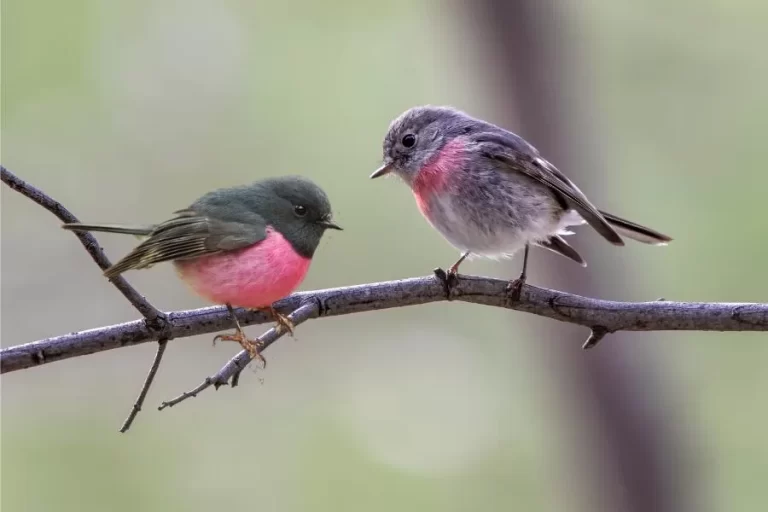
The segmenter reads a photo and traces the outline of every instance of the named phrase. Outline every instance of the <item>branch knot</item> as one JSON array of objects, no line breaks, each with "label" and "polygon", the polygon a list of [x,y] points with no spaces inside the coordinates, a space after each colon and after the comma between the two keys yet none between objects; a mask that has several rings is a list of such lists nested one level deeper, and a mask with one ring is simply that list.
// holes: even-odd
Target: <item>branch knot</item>
[{"label": "branch knot", "polygon": [[588,350],[595,347],[605,336],[611,332],[609,329],[603,326],[593,326],[590,334],[588,338],[585,342],[582,347],[583,350]]}]

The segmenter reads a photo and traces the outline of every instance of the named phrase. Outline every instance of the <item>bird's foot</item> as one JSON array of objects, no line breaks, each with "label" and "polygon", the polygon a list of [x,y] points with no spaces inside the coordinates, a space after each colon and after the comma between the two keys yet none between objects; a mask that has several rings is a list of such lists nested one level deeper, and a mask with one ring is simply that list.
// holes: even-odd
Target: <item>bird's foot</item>
[{"label": "bird's foot", "polygon": [[466,256],[462,256],[462,258],[460,259],[449,268],[447,272],[448,275],[458,279],[458,270],[460,265],[463,261],[465,257]]},{"label": "bird's foot", "polygon": [[435,275],[441,282],[444,288],[447,300],[451,300],[452,296],[452,292],[458,283],[459,280],[456,265],[453,265],[447,272],[441,268],[437,268],[433,271]]},{"label": "bird's foot", "polygon": [[511,300],[514,302],[520,301],[523,286],[526,282],[526,276],[522,273],[518,278],[509,282],[506,288],[506,292]]},{"label": "bird's foot", "polygon": [[217,341],[231,341],[236,342],[241,345],[242,348],[247,351],[251,359],[258,359],[262,364],[262,368],[266,370],[267,363],[265,358],[261,354],[261,342],[258,338],[255,340],[251,340],[247,338],[243,330],[238,326],[235,333],[226,335],[217,335],[214,339],[214,344]]},{"label": "bird's foot", "polygon": [[449,268],[447,272],[441,268],[437,268],[433,271],[438,279],[440,279],[443,285],[446,295],[447,300],[452,300],[452,293],[459,280],[458,275],[458,269],[461,263],[470,255],[470,251],[465,251],[457,261]]},{"label": "bird's foot", "polygon": [[293,336],[295,327],[294,323],[285,315],[278,312],[273,308],[269,307],[266,311],[272,318],[276,323],[276,328],[278,331],[278,333],[286,332]]}]

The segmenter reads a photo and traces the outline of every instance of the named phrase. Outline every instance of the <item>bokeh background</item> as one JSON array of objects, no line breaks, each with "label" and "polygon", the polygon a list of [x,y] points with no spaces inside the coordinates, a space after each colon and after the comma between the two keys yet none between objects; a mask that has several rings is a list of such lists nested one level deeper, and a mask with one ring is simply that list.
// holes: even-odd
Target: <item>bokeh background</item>
[{"label": "bokeh background", "polygon": [[[327,189],[343,232],[326,235],[302,290],[422,275],[453,262],[457,253],[421,220],[406,187],[394,180],[370,182],[366,177],[380,162],[380,142],[391,118],[417,103],[452,104],[524,135],[604,208],[670,233],[677,241],[663,250],[632,243],[618,251],[584,228],[573,242],[591,263],[587,270],[540,251],[534,253],[531,283],[620,300],[766,301],[768,285],[765,207],[768,99],[768,4],[756,0],[542,1],[207,1],[4,0],[2,7],[2,164],[61,201],[84,221],[154,222],[210,189],[288,172],[307,174]],[[2,507],[3,511],[328,510],[758,510],[767,501],[768,341],[763,333],[638,333],[615,335],[590,354],[579,349],[588,332],[517,313],[464,304],[442,304],[312,321],[268,350],[269,370],[244,372],[240,387],[210,392],[162,413],[153,406],[195,385],[236,353],[235,345],[211,345],[211,335],[172,341],[144,410],[128,434],[117,433],[154,355],[154,343],[66,361],[2,376]],[[100,273],[78,243],[50,214],[2,186],[2,346],[137,318],[137,314]],[[176,279],[170,266],[127,276],[158,307],[167,311],[202,306]],[[509,262],[469,262],[464,272],[511,278],[518,273],[519,258]],[[130,249],[135,240],[102,234],[99,239],[113,259]]]}]

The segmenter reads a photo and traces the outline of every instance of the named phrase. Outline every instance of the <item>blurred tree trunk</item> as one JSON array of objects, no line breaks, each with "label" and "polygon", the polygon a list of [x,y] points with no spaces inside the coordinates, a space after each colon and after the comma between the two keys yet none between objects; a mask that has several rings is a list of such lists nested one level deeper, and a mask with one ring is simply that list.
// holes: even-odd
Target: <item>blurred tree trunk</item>
[{"label": "blurred tree trunk", "polygon": [[[561,397],[560,428],[573,433],[567,440],[568,475],[576,475],[578,486],[560,486],[570,509],[652,512],[692,510],[692,488],[686,478],[691,477],[686,447],[675,418],[679,414],[668,406],[670,390],[663,388],[659,373],[646,350],[621,341],[631,334],[611,334],[596,348],[586,353],[577,348],[588,334],[582,329],[550,322],[541,335],[558,342],[555,350],[542,351],[542,369],[556,382]],[[461,14],[470,18],[477,37],[484,44],[482,51],[486,73],[506,127],[514,128],[571,178],[599,204],[601,188],[599,158],[589,138],[593,131],[585,113],[591,100],[580,97],[585,88],[572,84],[580,75],[573,72],[580,61],[567,31],[573,29],[553,0],[485,0],[465,3]],[[587,295],[621,297],[621,289],[610,295],[610,283],[623,283],[620,250],[616,250],[617,264],[609,267],[581,269],[562,259],[538,257],[534,248],[532,285],[537,274],[555,275],[558,288]],[[590,251],[583,242],[579,248],[591,264]],[[515,277],[519,271],[519,257],[508,275]],[[644,346],[653,334],[643,333]],[[590,237],[583,227],[581,237]]]}]

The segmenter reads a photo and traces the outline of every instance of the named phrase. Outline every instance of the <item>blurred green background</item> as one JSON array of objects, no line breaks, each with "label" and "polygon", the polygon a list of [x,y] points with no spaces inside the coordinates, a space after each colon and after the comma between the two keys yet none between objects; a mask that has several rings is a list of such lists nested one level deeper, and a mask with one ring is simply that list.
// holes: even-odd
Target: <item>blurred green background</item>
[{"label": "blurred green background", "polygon": [[[2,376],[2,509],[8,511],[253,509],[258,510],[568,510],[582,494],[590,456],[575,474],[562,445],[573,442],[580,402],[570,403],[567,384],[545,369],[540,352],[564,351],[577,358],[586,331],[569,341],[539,339],[545,320],[471,305],[445,303],[308,322],[268,351],[269,370],[244,372],[240,387],[206,393],[175,408],[158,413],[153,406],[198,383],[237,351],[234,345],[211,346],[211,335],[173,341],[143,412],[128,435],[116,431],[134,399],[156,347],[150,344],[75,359]],[[287,172],[308,174],[327,190],[343,232],[326,235],[302,290],[422,275],[455,259],[457,253],[422,221],[406,188],[394,180],[371,182],[366,177],[380,162],[380,142],[391,119],[410,106],[425,103],[453,105],[498,123],[498,96],[490,95],[479,32],[464,23],[468,6],[459,2],[281,1],[187,1],[5,0],[2,6],[2,164],[55,197],[85,221],[152,223],[211,189]],[[603,171],[586,193],[601,206],[672,234],[677,240],[663,251],[634,244],[619,252],[585,229],[575,240],[579,249],[595,242],[587,271],[555,258],[550,263],[600,279],[600,266],[619,258],[625,274],[613,277],[611,300],[766,301],[768,245],[765,211],[768,99],[768,4],[755,0],[571,2],[560,3],[583,61],[574,66],[579,85],[562,84],[574,104],[584,101]],[[754,510],[767,501],[768,345],[765,334],[639,333],[627,336],[660,375],[653,392],[663,394],[691,457],[680,475],[704,510]],[[50,214],[2,186],[2,346],[133,319],[137,314],[102,276],[79,244]],[[126,276],[157,307],[168,311],[203,306],[175,278],[172,268],[164,266]],[[510,277],[518,271],[515,264],[475,261],[465,265],[464,272]],[[98,238],[113,259],[130,249],[134,239],[103,235]],[[531,283],[558,288],[557,281],[533,264]],[[599,349],[617,354],[635,347],[608,339]],[[525,126],[506,126],[526,137]],[[554,162],[567,173],[569,162]]]}]

